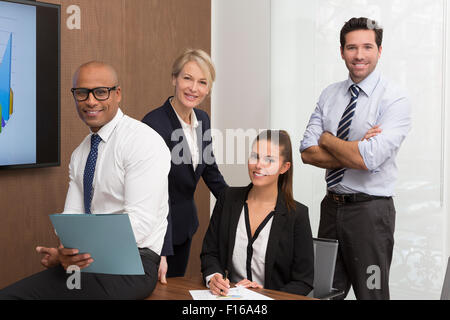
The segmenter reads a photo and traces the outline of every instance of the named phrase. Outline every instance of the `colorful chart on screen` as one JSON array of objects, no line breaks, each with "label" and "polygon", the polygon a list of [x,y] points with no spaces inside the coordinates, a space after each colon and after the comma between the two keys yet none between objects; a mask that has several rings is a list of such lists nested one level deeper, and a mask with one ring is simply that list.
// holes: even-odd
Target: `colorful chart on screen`
[{"label": "colorful chart on screen", "polygon": [[0,165],[30,164],[36,162],[36,8],[15,3],[0,3]]}]

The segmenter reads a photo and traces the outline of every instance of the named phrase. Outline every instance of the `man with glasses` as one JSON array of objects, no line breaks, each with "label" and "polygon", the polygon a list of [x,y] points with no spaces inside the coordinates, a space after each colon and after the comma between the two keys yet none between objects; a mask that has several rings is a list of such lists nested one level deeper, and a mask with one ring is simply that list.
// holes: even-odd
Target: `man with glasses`
[{"label": "man with glasses", "polygon": [[16,283],[0,291],[0,299],[143,299],[150,295],[156,285],[161,251],[167,226],[168,204],[168,174],[170,169],[171,155],[165,143],[158,133],[146,125],[123,114],[119,106],[122,95],[115,70],[110,65],[93,61],[80,66],[74,75],[72,92],[79,117],[90,129],[90,133],[72,154],[69,167],[70,179],[64,212],[68,214],[81,214],[124,213],[128,214],[143,264],[145,275],[132,276],[126,275],[108,275],[89,273],[81,273],[81,289],[70,290],[67,286],[68,275],[65,270],[70,266],[77,266],[81,269],[88,267],[95,259],[87,253],[81,254],[75,249],[37,247],[36,251],[42,255],[42,264],[46,270]]}]

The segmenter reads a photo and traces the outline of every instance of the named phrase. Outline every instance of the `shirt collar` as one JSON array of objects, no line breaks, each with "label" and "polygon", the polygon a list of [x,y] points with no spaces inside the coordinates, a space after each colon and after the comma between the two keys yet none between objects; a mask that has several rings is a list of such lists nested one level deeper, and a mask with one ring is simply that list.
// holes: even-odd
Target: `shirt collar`
[{"label": "shirt collar", "polygon": [[171,103],[171,106],[178,118],[180,122],[183,129],[197,128],[199,124],[194,110],[192,110],[191,115],[191,125],[190,125],[183,120],[179,115],[175,109],[175,107],[174,109]]},{"label": "shirt collar", "polygon": [[[120,108],[118,108],[117,112],[113,119],[102,127],[100,129],[97,133],[104,142],[107,142],[112,133],[117,125],[124,115]],[[94,134],[92,131],[90,133]]]},{"label": "shirt collar", "polygon": [[[364,80],[357,84],[356,85],[368,96],[370,96],[373,92],[376,86],[380,79],[380,73],[375,69],[372,73],[367,76]],[[349,75],[346,86],[348,92],[351,86],[355,84]]]}]

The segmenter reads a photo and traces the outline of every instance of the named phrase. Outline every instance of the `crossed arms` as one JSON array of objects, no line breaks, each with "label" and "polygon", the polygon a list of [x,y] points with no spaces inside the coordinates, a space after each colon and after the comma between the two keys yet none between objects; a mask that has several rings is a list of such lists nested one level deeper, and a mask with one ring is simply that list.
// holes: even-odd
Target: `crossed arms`
[{"label": "crossed arms", "polygon": [[[304,150],[301,154],[302,160],[305,164],[309,164],[315,166],[326,169],[349,168],[363,170],[368,170],[368,169],[360,153],[358,146],[359,141],[345,141],[336,137],[328,132],[324,132],[319,139],[319,145],[310,147]],[[367,140],[381,133],[381,128],[377,125],[369,130],[361,140]]]},{"label": "crossed arms", "polygon": [[368,131],[364,134],[353,136],[354,141],[346,141],[338,138],[329,132],[330,122],[327,118],[330,113],[324,111],[323,98],[320,99],[310,119],[300,148],[302,159],[304,163],[327,169],[346,168],[373,172],[377,172],[384,163],[395,156],[402,142],[411,128],[411,108],[408,100],[405,96],[397,97],[387,93],[383,99],[378,99],[373,106],[373,110],[366,110],[368,118],[370,112],[377,115],[375,119],[367,119],[366,124],[372,122],[372,127],[368,127]]}]

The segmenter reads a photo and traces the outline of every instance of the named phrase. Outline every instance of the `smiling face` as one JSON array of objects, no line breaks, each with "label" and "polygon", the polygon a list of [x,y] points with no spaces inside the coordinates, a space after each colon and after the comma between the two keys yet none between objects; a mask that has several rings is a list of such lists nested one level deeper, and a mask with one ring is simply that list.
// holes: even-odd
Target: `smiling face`
[{"label": "smiling face", "polygon": [[378,47],[375,40],[375,32],[372,30],[366,30],[362,29],[353,31],[346,34],[346,39],[344,47],[341,47],[341,55],[349,71],[351,79],[356,83],[360,82],[373,72],[381,55],[382,47]]},{"label": "smiling face", "polygon": [[172,78],[173,85],[175,86],[175,95],[174,99],[176,105],[186,108],[191,109],[200,105],[209,93],[209,88],[208,81],[203,71],[195,61],[189,61],[184,66],[178,76]]},{"label": "smiling face", "polygon": [[[119,86],[117,89],[110,91],[110,95],[108,99],[104,101],[99,101],[90,93],[87,100],[83,101],[75,101],[75,102],[80,119],[90,127],[91,131],[96,132],[102,127],[113,119],[117,112],[121,98],[121,90]],[[91,89],[101,87],[112,87],[117,85],[117,77],[114,70],[110,66],[99,63],[83,65],[77,72],[74,77],[74,87]]]},{"label": "smiling face", "polygon": [[286,162],[281,154],[279,146],[266,140],[260,140],[253,144],[252,151],[248,163],[248,172],[251,180],[254,186],[272,186],[278,183],[279,174],[284,174],[290,167],[290,162]]}]

